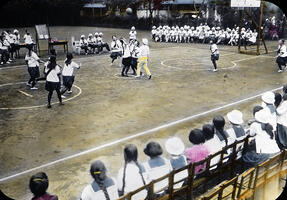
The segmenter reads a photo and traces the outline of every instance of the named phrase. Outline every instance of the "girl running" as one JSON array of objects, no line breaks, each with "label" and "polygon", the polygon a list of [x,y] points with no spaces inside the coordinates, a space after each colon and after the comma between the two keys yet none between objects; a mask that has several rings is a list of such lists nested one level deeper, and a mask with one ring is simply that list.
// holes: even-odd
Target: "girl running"
[{"label": "girl running", "polygon": [[46,82],[45,89],[49,92],[48,95],[48,103],[47,108],[51,108],[51,100],[53,93],[54,90],[56,90],[60,105],[63,105],[61,95],[60,89],[61,85],[60,80],[61,70],[59,66],[57,65],[55,56],[51,56],[49,62],[45,68],[44,73],[45,71],[46,78]]},{"label": "girl running", "polygon": [[72,53],[68,53],[66,57],[65,63],[62,71],[63,83],[64,88],[62,89],[61,93],[63,98],[65,98],[66,97],[62,95],[67,91],[68,94],[72,93],[72,91],[71,89],[74,82],[75,72],[75,70],[80,69],[81,64],[79,65],[73,61],[72,62],[73,57]]},{"label": "girl running", "polygon": [[122,55],[122,42],[121,44],[120,40],[118,40],[116,36],[112,36],[111,49],[111,53],[110,57],[112,58],[111,66],[116,59],[121,57]]}]

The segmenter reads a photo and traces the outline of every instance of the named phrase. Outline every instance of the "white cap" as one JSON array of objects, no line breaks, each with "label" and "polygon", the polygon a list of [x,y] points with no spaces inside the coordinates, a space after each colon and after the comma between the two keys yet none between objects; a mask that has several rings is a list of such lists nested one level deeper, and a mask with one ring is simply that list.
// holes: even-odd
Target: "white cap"
[{"label": "white cap", "polygon": [[93,36],[90,32],[88,36],[88,37],[92,37]]},{"label": "white cap", "polygon": [[259,123],[267,124],[269,121],[269,113],[268,111],[263,109],[264,110],[261,110],[255,113],[255,117],[256,121],[261,122]]},{"label": "white cap", "polygon": [[104,34],[101,32],[98,34],[101,36]]},{"label": "white cap", "polygon": [[144,45],[148,45],[148,39],[147,38],[143,38],[142,41],[142,42]]},{"label": "white cap", "polygon": [[12,32],[17,33],[18,33],[20,32],[16,29]]},{"label": "white cap", "polygon": [[85,35],[81,35],[81,38],[85,38]]},{"label": "white cap", "polygon": [[243,124],[243,116],[242,112],[241,112],[238,110],[233,110],[227,114],[227,117],[229,121],[233,124],[240,125],[238,124]]},{"label": "white cap", "polygon": [[177,137],[171,137],[173,138],[169,138],[165,143],[165,146],[166,150],[169,154],[178,156],[179,155],[183,154],[185,149],[185,146],[181,139]]},{"label": "white cap", "polygon": [[275,94],[274,93],[269,91],[269,92],[264,93],[261,97],[262,101],[267,104],[274,104],[275,100]]},{"label": "white cap", "polygon": [[135,30],[135,27],[133,26],[132,25],[131,30]]}]

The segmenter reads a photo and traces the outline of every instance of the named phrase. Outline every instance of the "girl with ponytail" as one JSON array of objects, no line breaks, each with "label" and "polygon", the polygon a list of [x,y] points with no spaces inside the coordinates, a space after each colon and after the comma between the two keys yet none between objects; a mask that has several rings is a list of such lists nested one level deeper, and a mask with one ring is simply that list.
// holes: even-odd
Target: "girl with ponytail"
[{"label": "girl with ponytail", "polygon": [[100,200],[98,199],[105,200],[115,200],[118,198],[117,185],[115,180],[107,176],[106,172],[107,172],[106,168],[103,162],[98,160],[91,164],[90,173],[94,180],[92,183],[85,187],[81,195],[81,200]]},{"label": "girl with ponytail", "polygon": [[[124,158],[125,162],[123,167],[119,170],[117,179],[118,185],[118,190],[120,195],[123,195],[135,190],[141,187],[147,183],[146,172],[144,166],[137,162],[138,155],[138,151],[136,146],[132,144],[130,144],[124,147]],[[133,196],[132,195],[132,200],[143,199],[145,199],[147,195],[147,191],[142,191]]]}]

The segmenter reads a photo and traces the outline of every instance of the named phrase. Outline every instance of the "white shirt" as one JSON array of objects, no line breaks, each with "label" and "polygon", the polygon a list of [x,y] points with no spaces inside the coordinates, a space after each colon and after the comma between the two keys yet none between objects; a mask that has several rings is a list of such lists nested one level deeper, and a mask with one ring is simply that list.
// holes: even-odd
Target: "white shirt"
[{"label": "white shirt", "polygon": [[[210,152],[210,154],[214,154],[222,150],[222,148],[220,140],[219,141],[218,137],[214,136],[213,138],[205,142],[204,145],[206,145]],[[211,161],[210,165],[214,165],[218,163],[219,163],[220,159],[220,155],[217,156],[211,160]],[[217,168],[215,167],[211,168],[213,169]]]},{"label": "white shirt", "polygon": [[78,64],[73,61],[69,64],[67,66],[65,62],[62,72],[62,76],[74,76],[75,69],[79,69],[80,67]]},{"label": "white shirt", "polygon": [[24,43],[27,44],[33,44],[33,41],[31,35],[29,35],[25,34],[23,38],[24,38]]},{"label": "white shirt", "polygon": [[122,50],[122,45],[120,41],[118,40],[114,41],[112,41],[111,44],[111,48],[112,52],[121,52]]},{"label": "white shirt", "polygon": [[216,44],[212,44],[210,47],[210,48],[212,55],[219,54],[218,48]]},{"label": "white shirt", "polygon": [[286,100],[282,102],[276,110],[277,112],[277,123],[282,125],[286,127],[287,127],[287,100]]},{"label": "white shirt", "polygon": [[[106,199],[103,191],[101,190],[97,190],[96,192],[93,188],[92,184],[96,184],[94,183],[92,183],[85,187],[83,191],[82,192],[81,196],[81,200],[104,200]],[[109,195],[110,199],[111,200],[115,200],[119,198],[117,188],[118,190],[116,183],[114,179],[111,180],[113,180],[115,184],[109,187],[107,187],[107,191]]]},{"label": "white shirt", "polygon": [[130,38],[131,39],[136,39],[137,32],[135,31],[131,31],[129,32]]},{"label": "white shirt", "polygon": [[126,58],[131,57],[131,55],[130,46],[128,44],[124,44],[123,49],[124,53],[123,51],[123,56],[121,57]]},{"label": "white shirt", "polygon": [[89,44],[88,43],[86,39],[85,39],[80,39],[80,44],[81,46]]},{"label": "white shirt", "polygon": [[39,61],[38,63],[39,58],[36,53],[32,51],[31,54],[31,56],[28,55],[28,52],[25,57],[25,61],[28,61],[28,67],[34,67],[39,66]]},{"label": "white shirt", "polygon": [[[60,82],[59,76],[58,76],[61,72],[61,70],[59,66],[58,65],[54,68],[56,69],[51,70],[49,74],[47,75],[46,80],[46,81],[51,82]],[[47,62],[45,68],[45,72],[46,74],[49,70],[48,66],[47,68],[48,63]]]},{"label": "white shirt", "polygon": [[281,47],[279,46],[280,51],[279,56],[282,57],[287,57],[287,51],[286,46],[284,43]]},{"label": "white shirt", "polygon": [[150,51],[149,47],[146,45],[142,45],[139,49],[139,57],[149,57]]},{"label": "white shirt", "polygon": [[271,109],[273,106],[275,110],[275,107],[272,105],[265,105],[267,106],[262,109],[265,110],[269,113],[269,115],[268,119],[269,119],[268,123],[272,125],[273,129],[273,131],[276,131],[277,129],[277,120],[276,111],[274,110],[276,112],[271,113],[271,111],[269,107],[271,106]]},{"label": "white shirt", "polygon": [[261,123],[255,122],[250,126],[250,134],[251,136],[255,136],[256,152],[258,153],[262,153],[271,154],[280,152],[280,150],[275,139],[271,139],[271,138],[268,133],[261,128]]},{"label": "white shirt", "polygon": [[[143,180],[141,176],[139,167],[133,162],[131,162],[126,165],[125,179],[125,183],[124,194],[126,194],[139,188],[143,186],[144,185]],[[118,188],[119,191],[122,191],[123,183],[124,166],[119,170],[117,178]],[[143,190],[135,195],[133,195],[132,200],[140,200],[145,199],[147,195],[147,191]],[[145,183],[148,183],[148,178],[144,168],[140,170],[142,170],[142,173]]]},{"label": "white shirt", "polygon": [[[172,168],[169,161],[168,160],[164,158],[158,157],[159,158],[152,159],[147,162],[146,162],[143,164],[145,169],[147,170],[147,174],[149,178],[149,180],[155,180],[170,173],[172,170]],[[162,189],[168,186],[168,179],[165,179],[159,182],[154,185],[154,191],[157,192]],[[149,163],[152,161],[156,161],[152,163],[154,163],[158,162],[158,160],[164,161],[164,164],[156,167],[152,167]]]}]

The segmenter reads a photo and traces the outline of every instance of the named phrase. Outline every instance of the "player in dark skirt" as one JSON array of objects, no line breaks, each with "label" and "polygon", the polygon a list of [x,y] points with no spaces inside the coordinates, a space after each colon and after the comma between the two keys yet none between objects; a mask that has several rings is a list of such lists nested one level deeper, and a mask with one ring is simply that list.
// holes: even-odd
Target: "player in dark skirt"
[{"label": "player in dark skirt", "polygon": [[80,69],[81,64],[79,65],[73,61],[72,62],[73,57],[72,53],[68,53],[66,57],[65,63],[62,71],[63,85],[64,86],[62,90],[61,89],[62,98],[64,98],[66,97],[62,95],[66,92],[69,94],[73,92],[72,91],[71,89],[73,85],[74,81],[75,74],[75,70]]},{"label": "player in dark skirt", "polygon": [[219,53],[217,45],[212,41],[214,40],[210,40],[210,44],[211,58],[212,64],[213,62],[214,70],[212,71],[216,72],[218,71],[216,61],[220,60],[219,59]]},{"label": "player in dark skirt", "polygon": [[[137,66],[139,53],[139,46],[140,44],[138,40],[134,40],[134,42],[133,40],[130,46],[131,56],[131,61],[130,65],[133,71],[133,75],[136,75]],[[126,74],[128,73],[129,69],[128,67],[126,70]]]},{"label": "player in dark skirt", "polygon": [[130,44],[127,43],[125,39],[121,40],[123,41],[122,48],[123,46],[122,64],[123,65],[121,75],[124,76],[128,76],[127,74],[129,67],[130,69],[131,61],[131,57]]},{"label": "player in dark skirt", "polygon": [[32,51],[33,47],[34,46],[28,46],[28,52],[26,53],[25,60],[28,67],[28,72],[30,76],[30,78],[28,82],[27,81],[27,86],[30,86],[31,88],[31,90],[36,90],[39,89],[35,87],[37,78],[41,77],[40,76],[39,67],[39,62],[41,62],[43,63],[35,52]]},{"label": "player in dark skirt", "polygon": [[45,68],[44,72],[46,76],[46,82],[45,89],[49,92],[48,95],[48,103],[47,108],[51,108],[51,100],[54,90],[58,93],[57,94],[59,101],[60,105],[63,105],[62,100],[60,89],[61,87],[60,79],[61,71],[60,67],[57,65],[55,56],[51,56],[49,62]]}]

